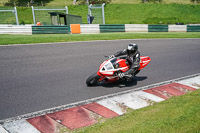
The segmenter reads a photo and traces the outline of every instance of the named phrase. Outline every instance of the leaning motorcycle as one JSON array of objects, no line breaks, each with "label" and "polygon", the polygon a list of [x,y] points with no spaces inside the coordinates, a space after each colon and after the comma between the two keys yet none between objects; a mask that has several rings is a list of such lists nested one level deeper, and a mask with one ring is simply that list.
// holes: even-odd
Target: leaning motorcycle
[{"label": "leaning motorcycle", "polygon": [[[130,66],[127,61],[126,58],[127,57],[114,57],[116,58],[109,59],[103,62],[100,66],[98,72],[97,72],[93,74],[87,78],[86,83],[89,86],[93,86],[97,85],[102,82],[115,82],[119,80],[120,80],[119,74],[122,73],[127,72],[125,71],[129,70]],[[140,69],[139,67],[137,71],[135,71],[134,76],[140,72],[140,70],[141,70],[148,65],[151,60],[151,58],[147,56],[141,56],[140,59]]]}]

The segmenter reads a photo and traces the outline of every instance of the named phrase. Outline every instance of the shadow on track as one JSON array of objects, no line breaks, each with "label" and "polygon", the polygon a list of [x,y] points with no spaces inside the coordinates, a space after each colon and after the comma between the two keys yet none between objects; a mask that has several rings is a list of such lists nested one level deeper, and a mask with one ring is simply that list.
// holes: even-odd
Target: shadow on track
[{"label": "shadow on track", "polygon": [[138,80],[139,81],[142,81],[148,78],[145,76],[136,76],[130,81],[128,81],[124,80],[116,82],[110,83],[106,82],[108,83],[104,82],[105,83],[99,83],[101,84],[97,86],[102,86],[108,88],[117,87],[121,88],[125,87],[129,87],[137,85]]}]

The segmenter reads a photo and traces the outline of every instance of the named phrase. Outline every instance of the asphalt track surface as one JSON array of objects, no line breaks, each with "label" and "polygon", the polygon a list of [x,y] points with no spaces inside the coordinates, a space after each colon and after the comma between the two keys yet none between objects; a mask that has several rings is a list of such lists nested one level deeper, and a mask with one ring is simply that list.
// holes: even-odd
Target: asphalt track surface
[{"label": "asphalt track surface", "polygon": [[[67,43],[47,44],[4,46],[0,46],[0,120],[25,114],[76,102],[88,99],[110,94],[132,89],[160,82],[185,76],[200,72],[200,39],[150,39],[146,40],[128,40],[106,41],[79,42]],[[148,66],[140,72],[133,82],[129,83],[125,83],[125,87],[119,87],[119,84],[110,84],[94,87],[89,87],[85,84],[86,78],[97,71],[99,66],[105,59],[104,55],[109,55],[114,53],[127,47],[127,45],[132,42],[139,44],[139,50],[142,56],[150,56],[152,60]]]}]

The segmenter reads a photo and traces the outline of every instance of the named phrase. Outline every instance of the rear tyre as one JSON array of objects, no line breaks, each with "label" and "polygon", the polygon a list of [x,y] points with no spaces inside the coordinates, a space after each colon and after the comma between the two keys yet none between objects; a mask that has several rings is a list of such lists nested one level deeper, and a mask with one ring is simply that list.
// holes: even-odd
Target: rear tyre
[{"label": "rear tyre", "polygon": [[86,84],[89,86],[95,86],[99,84],[99,79],[102,77],[96,74],[98,73],[95,73],[88,77],[87,81],[86,79]]}]

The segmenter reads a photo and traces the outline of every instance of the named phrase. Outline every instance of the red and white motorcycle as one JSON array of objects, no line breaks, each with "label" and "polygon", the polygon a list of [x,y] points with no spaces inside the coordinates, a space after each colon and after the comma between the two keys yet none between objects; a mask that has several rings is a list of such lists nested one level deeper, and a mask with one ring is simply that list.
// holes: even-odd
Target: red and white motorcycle
[{"label": "red and white motorcycle", "polygon": [[[130,66],[127,62],[126,59],[126,57],[114,57],[116,58],[109,59],[105,61],[101,64],[97,73],[95,73],[88,77],[87,81],[86,79],[86,84],[89,86],[93,86],[97,85],[101,82],[114,82],[120,80],[119,74],[122,73],[127,72],[125,71],[129,70]],[[140,70],[147,66],[151,60],[151,58],[147,56],[141,56],[140,59],[140,67],[134,74],[134,76],[140,72]]]}]

